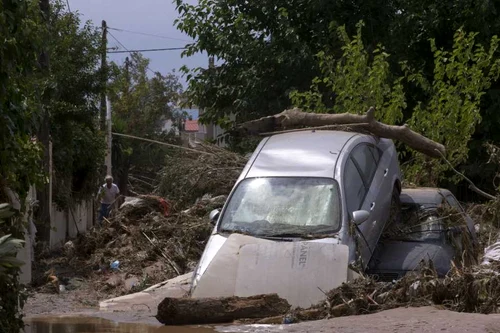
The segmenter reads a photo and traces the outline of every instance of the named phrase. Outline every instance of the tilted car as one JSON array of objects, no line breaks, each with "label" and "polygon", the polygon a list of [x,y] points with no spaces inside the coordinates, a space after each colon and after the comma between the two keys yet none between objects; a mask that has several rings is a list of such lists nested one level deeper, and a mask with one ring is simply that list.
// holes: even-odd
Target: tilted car
[{"label": "tilted car", "polygon": [[[402,217],[399,225],[394,226],[395,231],[384,234],[374,254],[367,273],[376,279],[382,281],[392,281],[400,278],[409,272],[416,270],[422,260],[426,261],[431,260],[439,276],[445,276],[451,268],[451,262],[457,253],[462,253],[463,249],[458,247],[462,241],[456,242],[457,237],[468,237],[472,246],[478,244],[473,221],[449,190],[437,188],[415,188],[413,189],[403,189],[400,197],[402,209]],[[445,222],[448,217],[444,216],[439,212],[439,208],[444,208],[454,221],[459,222],[454,226],[447,226]],[[461,224],[464,228],[459,228]]]},{"label": "tilted car", "polygon": [[260,239],[279,241],[305,241],[347,245],[349,249],[349,262],[355,262],[360,256],[365,267],[368,263],[388,220],[397,221],[400,210],[399,200],[401,185],[401,174],[395,147],[392,141],[358,133],[339,131],[322,131],[306,130],[275,135],[263,139],[244,168],[221,212],[213,211],[211,217],[216,225],[195,271],[192,290],[196,289],[197,284],[230,235],[237,233]]}]

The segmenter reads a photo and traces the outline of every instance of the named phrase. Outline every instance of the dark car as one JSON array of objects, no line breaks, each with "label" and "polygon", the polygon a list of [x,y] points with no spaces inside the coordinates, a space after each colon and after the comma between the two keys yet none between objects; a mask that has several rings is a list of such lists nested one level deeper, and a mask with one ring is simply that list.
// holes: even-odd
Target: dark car
[{"label": "dark car", "polygon": [[[461,237],[468,237],[472,245],[476,244],[477,240],[472,219],[468,216],[451,192],[445,189],[433,188],[416,188],[414,189],[403,189],[401,195],[401,201],[402,217],[400,225],[393,226],[385,232],[374,252],[373,258],[368,267],[367,274],[379,281],[391,281],[399,279],[409,272],[418,269],[420,262],[431,260],[438,275],[443,276],[447,274],[451,267],[451,262],[456,254],[461,252],[462,241]],[[466,222],[467,228],[460,228],[458,224],[454,226],[447,225],[446,221],[447,217],[443,217],[443,211],[457,221],[461,221],[462,227]]]}]

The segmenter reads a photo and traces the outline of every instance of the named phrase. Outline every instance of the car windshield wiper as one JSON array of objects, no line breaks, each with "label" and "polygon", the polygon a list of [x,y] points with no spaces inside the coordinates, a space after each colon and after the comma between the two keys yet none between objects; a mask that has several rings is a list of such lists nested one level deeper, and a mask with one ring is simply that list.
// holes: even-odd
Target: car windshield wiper
[{"label": "car windshield wiper", "polygon": [[281,232],[283,233],[265,234],[262,236],[271,237],[296,237],[308,239],[321,238],[326,238],[331,236],[334,234],[317,233],[297,232]]},{"label": "car windshield wiper", "polygon": [[222,233],[236,233],[246,235],[251,235],[251,233],[250,232],[246,230],[236,229],[222,229],[217,232]]}]

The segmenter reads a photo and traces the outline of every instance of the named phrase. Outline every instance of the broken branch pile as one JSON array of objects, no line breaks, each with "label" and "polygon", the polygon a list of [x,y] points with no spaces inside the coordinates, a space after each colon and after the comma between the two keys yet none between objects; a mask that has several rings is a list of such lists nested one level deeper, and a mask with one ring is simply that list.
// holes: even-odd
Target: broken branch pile
[{"label": "broken branch pile", "polygon": [[328,293],[328,300],[322,305],[325,309],[324,317],[364,314],[397,307],[408,306],[441,305],[450,310],[461,312],[492,313],[498,312],[498,300],[500,296],[500,275],[498,271],[499,266],[495,267],[488,267],[476,266],[462,270],[455,269],[446,277],[442,279],[438,278],[431,266],[421,268],[421,272],[408,275],[395,283],[378,283],[368,279],[360,279],[344,284]]},{"label": "broken branch pile", "polygon": [[213,196],[226,195],[230,192],[246,163],[247,159],[240,155],[215,146],[203,144],[199,144],[196,149],[204,153],[198,153],[188,151],[182,151],[173,158],[167,158],[165,167],[161,173],[160,183],[157,190],[159,194],[176,202],[179,207],[192,205],[196,200],[204,195],[209,194]]},{"label": "broken branch pile", "polygon": [[194,207],[184,212],[173,212],[167,209],[166,200],[156,196],[149,195],[132,198],[127,198],[121,209],[103,223],[102,227],[91,230],[76,240],[74,253],[75,257],[71,259],[76,266],[82,266],[81,261],[99,271],[109,271],[110,263],[119,260],[119,272],[132,276],[148,280],[148,284],[154,284],[193,270],[203,250],[207,239],[213,227],[207,217],[210,210],[224,203],[225,197],[212,198],[207,196],[197,202]]}]

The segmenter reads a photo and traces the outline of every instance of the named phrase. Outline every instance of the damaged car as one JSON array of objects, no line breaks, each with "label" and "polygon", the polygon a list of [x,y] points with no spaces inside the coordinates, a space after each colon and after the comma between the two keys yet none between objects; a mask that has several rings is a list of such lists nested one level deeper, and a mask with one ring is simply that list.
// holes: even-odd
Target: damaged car
[{"label": "damaged car", "polygon": [[[275,292],[299,306],[308,306],[324,296],[318,289],[330,290],[348,279],[348,266],[358,262],[364,269],[370,260],[387,222],[398,223],[400,215],[401,174],[395,146],[391,140],[353,132],[304,130],[298,132],[279,134],[263,139],[251,157],[236,183],[222,210],[210,213],[215,226],[194,274],[191,293],[193,297],[245,296],[262,293]],[[309,287],[299,279],[311,281]],[[311,286],[314,290],[304,291]],[[273,275],[275,270],[279,278]]]},{"label": "damaged car", "polygon": [[400,198],[402,210],[402,217],[400,223],[392,226],[384,232],[368,268],[367,273],[377,281],[394,281],[419,268],[420,262],[431,262],[438,276],[443,277],[448,273],[452,266],[452,260],[455,260],[458,254],[459,260],[467,253],[473,253],[478,243],[473,221],[460,204],[453,194],[449,190],[437,188],[414,188],[410,189],[403,189]]}]

